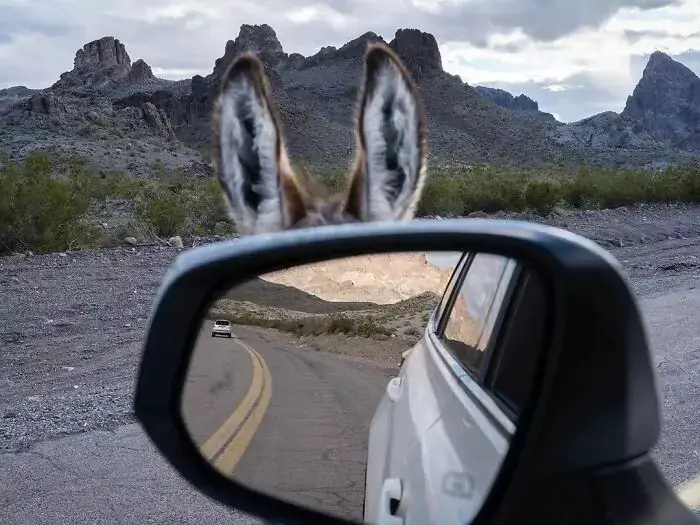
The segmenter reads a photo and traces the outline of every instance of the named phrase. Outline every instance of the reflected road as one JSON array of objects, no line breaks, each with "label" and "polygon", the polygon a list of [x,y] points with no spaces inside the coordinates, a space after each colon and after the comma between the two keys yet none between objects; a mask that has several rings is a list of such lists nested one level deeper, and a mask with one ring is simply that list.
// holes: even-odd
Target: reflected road
[{"label": "reflected road", "polygon": [[206,322],[199,336],[183,398],[183,411],[185,422],[195,442],[207,457],[211,457],[220,470],[233,473],[232,477],[252,487],[293,501],[361,520],[364,491],[365,467],[369,424],[390,377],[396,370],[384,370],[362,363],[352,362],[335,356],[284,345],[260,329],[234,325],[232,339],[211,336],[211,322]]}]

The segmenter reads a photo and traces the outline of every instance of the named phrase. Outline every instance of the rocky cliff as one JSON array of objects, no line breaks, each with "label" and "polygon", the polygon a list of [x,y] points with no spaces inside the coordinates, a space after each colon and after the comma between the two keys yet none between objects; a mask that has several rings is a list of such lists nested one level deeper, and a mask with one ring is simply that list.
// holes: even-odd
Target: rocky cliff
[{"label": "rocky cliff", "polygon": [[[100,169],[149,174],[155,161],[168,166],[185,166],[197,173],[210,174],[198,152],[209,147],[211,110],[221,76],[229,64],[242,51],[254,51],[265,65],[293,158],[314,165],[341,166],[350,161],[354,144],[353,128],[356,98],[361,80],[364,53],[368,42],[385,42],[379,35],[368,32],[338,48],[328,46],[309,57],[286,52],[270,25],[242,25],[236,38],[228,41],[209,74],[175,82],[157,78],[143,59],[132,62],[123,43],[110,36],[88,43],[76,52],[73,70],[63,74],[53,86],[40,91],[19,87],[0,91],[0,141],[19,157],[38,147],[87,155]],[[387,44],[397,52],[415,78],[428,114],[431,166],[446,166],[487,162],[518,166],[548,163],[581,163],[658,168],[670,163],[692,161],[700,151],[698,140],[700,81],[689,69],[660,53],[653,54],[639,84],[621,114],[609,112],[571,124],[561,124],[524,94],[518,96],[486,86],[473,87],[443,70],[439,47],[434,37],[417,29],[399,29]]]},{"label": "rocky cliff", "polygon": [[664,143],[685,149],[696,150],[700,147],[700,78],[687,67],[661,52],[657,51],[652,54],[645,68],[641,79],[628,99],[621,115],[637,123],[638,127]]}]

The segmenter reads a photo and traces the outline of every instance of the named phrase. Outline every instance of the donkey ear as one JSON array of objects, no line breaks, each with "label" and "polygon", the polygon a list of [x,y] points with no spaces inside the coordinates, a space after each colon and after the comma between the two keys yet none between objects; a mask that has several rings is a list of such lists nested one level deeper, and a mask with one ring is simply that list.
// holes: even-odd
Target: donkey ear
[{"label": "donkey ear", "polygon": [[218,178],[224,191],[231,216],[242,235],[272,232],[288,228],[304,216],[305,212],[303,193],[290,168],[277,115],[269,94],[267,80],[260,62],[253,53],[242,53],[229,67],[223,77],[219,93],[213,109],[212,150]]},{"label": "donkey ear", "polygon": [[412,219],[415,213],[425,180],[426,154],[426,122],[421,102],[412,79],[399,58],[390,48],[382,44],[371,44],[365,56],[365,74],[356,130],[357,142],[357,160],[345,210],[362,221]]}]

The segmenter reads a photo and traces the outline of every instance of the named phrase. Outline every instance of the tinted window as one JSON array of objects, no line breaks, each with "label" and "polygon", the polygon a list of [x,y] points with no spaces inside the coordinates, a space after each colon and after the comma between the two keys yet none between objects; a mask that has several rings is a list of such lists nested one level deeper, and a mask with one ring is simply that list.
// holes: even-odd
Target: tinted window
[{"label": "tinted window", "polygon": [[515,267],[514,262],[506,257],[483,253],[475,254],[470,264],[463,282],[450,312],[442,337],[450,352],[468,369],[474,371],[479,370],[483,362],[484,353],[491,339],[494,325],[503,305],[503,300]]},{"label": "tinted window", "polygon": [[465,261],[469,254],[466,253],[461,256],[449,281],[437,309],[436,320],[439,321],[445,309],[446,305],[459,278]]},{"label": "tinted window", "polygon": [[530,273],[524,276],[513,296],[512,306],[508,318],[501,331],[503,336],[495,355],[495,363],[492,373],[491,388],[494,394],[502,401],[518,416],[527,401],[533,385],[537,362],[543,347],[547,317],[547,304],[541,280],[537,274]]},{"label": "tinted window", "polygon": [[220,320],[215,322],[216,325],[228,326],[231,323],[228,321],[224,320]]}]

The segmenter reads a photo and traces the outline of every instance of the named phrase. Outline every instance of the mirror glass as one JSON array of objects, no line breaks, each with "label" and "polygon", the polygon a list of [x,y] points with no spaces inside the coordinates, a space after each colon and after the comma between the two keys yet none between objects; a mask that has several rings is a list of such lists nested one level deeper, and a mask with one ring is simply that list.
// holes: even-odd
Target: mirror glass
[{"label": "mirror glass", "polygon": [[543,345],[545,298],[540,281],[519,262],[496,254],[459,252],[373,253],[298,266],[263,275],[222,291],[203,317],[187,374],[181,406],[185,426],[204,457],[219,471],[241,483],[272,496],[361,522],[386,522],[381,516],[404,516],[409,506],[416,522],[469,522],[477,513],[499,471],[523,404],[527,401],[536,355]]}]

